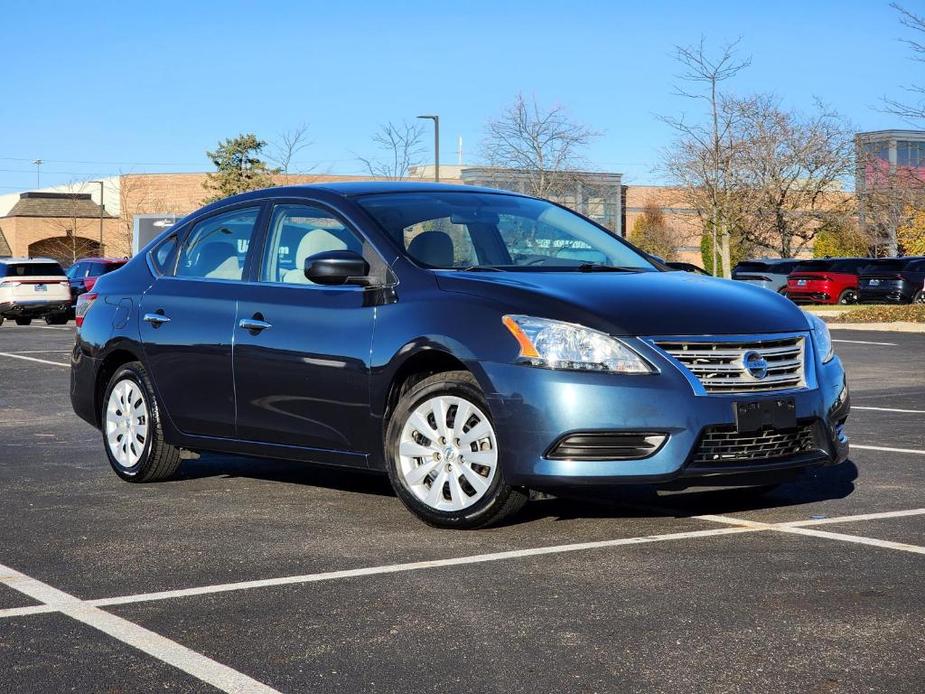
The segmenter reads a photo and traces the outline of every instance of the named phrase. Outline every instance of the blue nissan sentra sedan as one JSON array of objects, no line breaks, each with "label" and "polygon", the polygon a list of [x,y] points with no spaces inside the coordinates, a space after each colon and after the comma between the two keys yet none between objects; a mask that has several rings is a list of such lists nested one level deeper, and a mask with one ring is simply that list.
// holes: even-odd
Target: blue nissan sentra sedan
[{"label": "blue nissan sentra sedan", "polygon": [[115,474],[131,483],[164,480],[200,451],[222,451],[386,472],[401,502],[430,525],[458,528],[481,528],[517,511],[535,490],[646,483],[673,487],[733,485],[765,489],[814,467],[842,463],[849,453],[845,425],[850,406],[844,371],[825,324],[767,289],[667,269],[594,222],[549,201],[490,189],[418,183],[357,183],[285,187],[247,193],[210,204],[163,233],[121,269],[102,277],[77,307],[78,334],[72,355],[71,398],[76,413],[102,431],[104,449]]}]

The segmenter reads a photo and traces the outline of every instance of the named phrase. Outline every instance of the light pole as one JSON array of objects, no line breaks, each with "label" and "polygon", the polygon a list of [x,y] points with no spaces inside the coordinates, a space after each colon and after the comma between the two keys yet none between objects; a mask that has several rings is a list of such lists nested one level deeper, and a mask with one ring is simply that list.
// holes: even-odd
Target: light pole
[{"label": "light pole", "polygon": [[416,118],[423,119],[428,119],[433,120],[434,124],[434,178],[435,182],[439,182],[440,178],[439,173],[439,115],[420,115]]},{"label": "light pole", "polygon": [[41,159],[37,159],[32,162],[36,167],[36,188],[40,188],[40,166],[45,162]]},{"label": "light pole", "polygon": [[100,207],[99,220],[99,256],[104,257],[104,244],[103,240],[104,222],[104,182],[101,180],[95,180],[88,183],[97,183],[100,187],[100,202],[99,209]]}]

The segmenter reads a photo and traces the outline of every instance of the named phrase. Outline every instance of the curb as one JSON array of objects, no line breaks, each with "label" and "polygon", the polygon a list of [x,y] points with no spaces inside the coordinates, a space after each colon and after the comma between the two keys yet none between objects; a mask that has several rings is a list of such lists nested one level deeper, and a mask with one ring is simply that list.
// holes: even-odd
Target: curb
[{"label": "curb", "polygon": [[921,323],[908,321],[884,322],[860,323],[835,323],[826,321],[826,325],[831,329],[859,330],[870,331],[896,332],[913,333],[925,333],[925,323]]}]

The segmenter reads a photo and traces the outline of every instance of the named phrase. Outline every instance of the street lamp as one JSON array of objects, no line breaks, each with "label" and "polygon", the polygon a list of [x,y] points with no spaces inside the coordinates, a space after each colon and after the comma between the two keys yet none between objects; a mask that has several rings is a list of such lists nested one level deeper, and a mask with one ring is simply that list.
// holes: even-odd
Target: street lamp
[{"label": "street lamp", "polygon": [[439,115],[420,115],[416,118],[423,119],[429,119],[434,121],[434,163],[435,161],[434,178],[435,182],[439,182],[440,178],[439,173]]},{"label": "street lamp", "polygon": [[36,188],[40,188],[40,166],[45,162],[41,159],[37,159],[32,162],[36,167]]},{"label": "street lamp", "polygon": [[104,224],[104,182],[101,180],[94,180],[87,183],[99,184],[100,188],[100,202],[99,209],[100,207],[99,220],[99,256],[103,258],[104,254],[103,250],[104,248],[103,236]]}]

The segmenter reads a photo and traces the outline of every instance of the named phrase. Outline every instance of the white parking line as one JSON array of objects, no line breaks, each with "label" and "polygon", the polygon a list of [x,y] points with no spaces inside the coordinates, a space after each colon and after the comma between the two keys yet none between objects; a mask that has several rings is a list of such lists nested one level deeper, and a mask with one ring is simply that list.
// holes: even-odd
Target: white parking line
[{"label": "white parking line", "polygon": [[[909,552],[919,554],[925,554],[925,547],[848,534],[817,530],[789,524],[761,522],[721,515],[709,515],[693,516],[698,519],[758,530],[762,529],[776,532],[821,538]],[[850,522],[843,518],[840,522]]]},{"label": "white parking line", "polygon": [[52,349],[50,350],[11,350],[5,353],[8,354],[15,355],[26,354],[32,354],[55,353],[70,353],[71,350]]},{"label": "white parking line", "polygon": [[4,352],[0,352],[0,356],[40,363],[70,368],[70,364],[56,361],[52,361],[13,353]]},{"label": "white parking line", "polygon": [[868,341],[855,340],[837,339],[833,339],[832,342],[837,343],[861,344],[864,345],[889,346],[898,346],[898,343]]},{"label": "white parking line", "polygon": [[858,406],[852,404],[851,409],[854,410],[879,411],[885,412],[917,414],[925,414],[925,410],[902,409],[898,408],[890,408],[866,406]]},{"label": "white parking line", "polygon": [[850,445],[852,449],[869,450],[876,451],[915,454],[921,455],[925,455],[925,450],[911,449],[865,445],[851,443]]},{"label": "white parking line", "polygon": [[874,513],[846,516],[838,516],[827,518],[821,518],[781,523],[779,525],[791,527],[801,527],[824,524],[853,522],[896,518],[913,516],[925,514],[925,508],[917,509]]},{"label": "white parking line", "polygon": [[43,603],[72,618],[104,633],[225,692],[246,693],[278,694],[277,690],[167,638],[127,620],[90,605],[84,601],[4,565],[0,565],[0,582]]}]

